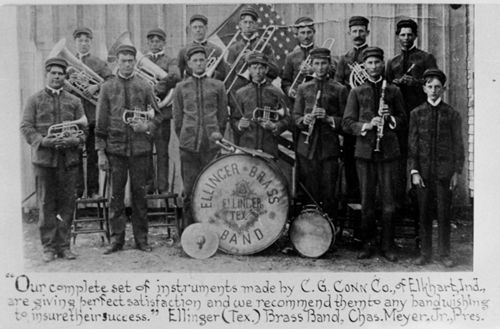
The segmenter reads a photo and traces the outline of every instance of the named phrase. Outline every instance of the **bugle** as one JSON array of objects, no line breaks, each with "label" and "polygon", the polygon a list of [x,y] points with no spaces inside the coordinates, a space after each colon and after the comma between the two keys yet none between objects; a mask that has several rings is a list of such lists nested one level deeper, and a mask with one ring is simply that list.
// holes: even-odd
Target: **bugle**
[{"label": "bugle", "polygon": [[349,84],[352,89],[361,85],[368,79],[369,79],[369,76],[365,69],[364,65],[353,61],[353,65],[348,63],[348,67],[352,70],[351,71],[349,78]]},{"label": "bugle", "polygon": [[69,64],[66,71],[69,78],[64,80],[65,86],[71,91],[95,105],[97,104],[98,97],[97,93],[92,95],[87,92],[88,87],[95,85],[101,85],[105,80],[87,66],[66,48],[66,39],[62,38],[53,48],[49,54],[48,58],[58,57],[66,60]]}]

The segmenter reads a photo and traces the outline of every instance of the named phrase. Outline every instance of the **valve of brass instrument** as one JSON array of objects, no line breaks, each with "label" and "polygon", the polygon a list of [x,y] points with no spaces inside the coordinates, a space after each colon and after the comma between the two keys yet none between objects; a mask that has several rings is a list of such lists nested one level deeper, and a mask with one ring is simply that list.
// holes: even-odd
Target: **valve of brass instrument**
[{"label": "valve of brass instrument", "polygon": [[131,125],[137,123],[146,123],[153,118],[154,118],[154,110],[149,104],[147,111],[143,111],[138,108],[137,107],[132,110],[125,109],[123,112],[122,119],[125,124]]}]

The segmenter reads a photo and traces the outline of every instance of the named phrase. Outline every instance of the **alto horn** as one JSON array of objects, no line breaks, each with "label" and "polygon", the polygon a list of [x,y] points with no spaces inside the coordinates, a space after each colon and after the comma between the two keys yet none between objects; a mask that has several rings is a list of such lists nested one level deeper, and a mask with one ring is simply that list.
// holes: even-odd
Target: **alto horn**
[{"label": "alto horn", "polygon": [[348,63],[348,67],[352,70],[351,71],[349,78],[349,83],[352,89],[353,88],[357,87],[363,84],[369,77],[369,76],[363,64],[360,64],[356,62],[355,61],[352,65]]},{"label": "alto horn", "polygon": [[59,138],[57,139],[72,137],[78,137],[84,134],[80,127],[81,126],[87,127],[88,123],[87,117],[84,115],[79,119],[71,121],[67,121],[57,124],[51,125],[48,129],[47,137],[52,138]]},{"label": "alto horn", "polygon": [[55,45],[49,54],[48,58],[58,57],[66,60],[69,65],[66,71],[69,78],[65,80],[65,85],[72,91],[95,105],[97,104],[98,94],[89,95],[86,91],[89,86],[94,85],[101,85],[105,80],[87,66],[66,48],[66,40],[64,37]]},{"label": "alto horn", "polygon": [[276,122],[278,121],[285,116],[285,110],[282,108],[277,109],[273,109],[268,106],[266,106],[262,108],[256,107],[252,113],[252,120],[257,121],[261,120],[266,121]]}]

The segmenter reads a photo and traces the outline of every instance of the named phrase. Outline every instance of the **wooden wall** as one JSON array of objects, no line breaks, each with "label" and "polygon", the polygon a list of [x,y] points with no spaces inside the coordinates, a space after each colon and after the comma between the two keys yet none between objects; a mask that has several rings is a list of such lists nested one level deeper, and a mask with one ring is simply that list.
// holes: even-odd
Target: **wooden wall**
[{"label": "wooden wall", "polygon": [[[418,47],[434,54],[438,64],[449,76],[449,86],[445,99],[460,111],[464,122],[463,129],[468,161],[460,182],[458,202],[467,203],[472,193],[473,155],[473,7],[464,5],[456,9],[447,4],[436,5],[412,4],[298,4],[280,4],[274,5],[275,10],[282,16],[287,24],[292,24],[299,16],[309,16],[322,23],[317,26],[317,43],[321,43],[325,38],[332,37],[336,39],[334,54],[341,55],[351,46],[347,34],[348,18],[353,15],[363,15],[370,18],[370,34],[368,43],[385,49],[387,59],[398,53],[399,46],[395,37],[395,23],[403,17],[411,17],[419,23]],[[78,26],[88,26],[94,30],[94,53],[103,59],[107,58],[107,51],[119,35],[126,30],[132,32],[134,44],[145,51],[145,32],[154,27],[162,27],[167,33],[167,55],[176,56],[179,48],[190,39],[186,27],[190,15],[203,12],[209,19],[209,33],[227,18],[238,4],[206,5],[161,4],[139,5],[114,5],[25,5],[17,7],[17,27],[20,70],[20,91],[21,103],[43,86],[43,74],[42,63],[56,42],[65,36],[69,49],[74,50],[71,32]],[[29,147],[22,143],[22,168],[23,172],[22,189],[24,198],[34,191],[35,187],[30,161]],[[172,138],[171,148],[178,176],[180,167],[176,147],[176,139]],[[34,198],[29,198],[24,206],[34,206]],[[181,186],[177,176],[176,190]]]}]

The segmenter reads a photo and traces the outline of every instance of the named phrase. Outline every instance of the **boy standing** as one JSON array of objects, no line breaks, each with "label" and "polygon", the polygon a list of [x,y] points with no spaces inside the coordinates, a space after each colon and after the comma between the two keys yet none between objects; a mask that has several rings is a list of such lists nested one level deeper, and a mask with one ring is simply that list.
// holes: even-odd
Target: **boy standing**
[{"label": "boy standing", "polygon": [[410,114],[408,166],[411,176],[412,183],[417,189],[419,212],[421,247],[421,256],[414,262],[418,265],[424,265],[430,261],[432,252],[432,219],[430,212],[433,199],[437,204],[438,230],[438,252],[443,265],[450,267],[454,266],[454,262],[450,257],[450,212],[452,191],[457,186],[458,176],[462,171],[464,160],[464,150],[461,129],[461,119],[459,113],[450,106],[442,101],[442,95],[445,89],[446,75],[438,69],[427,69],[423,75],[425,82],[423,89],[427,97],[427,101],[414,109]]}]

